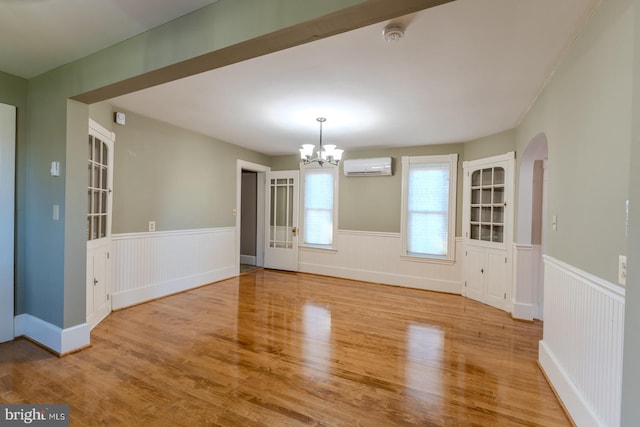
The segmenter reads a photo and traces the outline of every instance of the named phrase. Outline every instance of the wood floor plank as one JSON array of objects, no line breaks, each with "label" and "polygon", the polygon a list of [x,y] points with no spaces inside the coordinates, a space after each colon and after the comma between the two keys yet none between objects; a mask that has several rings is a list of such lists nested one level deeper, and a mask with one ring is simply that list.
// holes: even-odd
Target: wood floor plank
[{"label": "wood floor plank", "polygon": [[542,324],[513,321],[508,314],[459,296],[310,275],[254,270],[239,277],[113,313],[92,331],[92,347],[59,359],[24,339],[0,344],[0,403],[69,403],[72,425],[178,425],[373,426],[414,425],[437,426],[566,426],[571,425],[537,365],[538,342],[542,336]]}]

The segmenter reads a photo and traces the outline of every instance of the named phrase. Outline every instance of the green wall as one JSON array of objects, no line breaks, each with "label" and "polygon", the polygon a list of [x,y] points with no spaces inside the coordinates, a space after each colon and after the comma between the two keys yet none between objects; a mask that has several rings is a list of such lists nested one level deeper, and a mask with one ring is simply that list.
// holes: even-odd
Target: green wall
[{"label": "green wall", "polygon": [[[622,410],[621,427],[632,427],[637,425],[640,418],[640,407],[638,403],[640,396],[640,366],[638,362],[640,358],[640,335],[635,328],[640,324],[640,193],[640,151],[640,94],[640,84],[634,84],[633,91],[633,98],[632,117],[634,117],[631,130],[630,171],[629,188],[634,190],[629,192],[630,206],[627,257],[628,272],[625,299],[625,311],[622,395]],[[633,72],[634,76],[640,76],[640,0],[634,0],[635,11],[634,22],[634,57]]]},{"label": "green wall", "polygon": [[346,152],[344,158],[359,158],[392,157],[393,176],[387,177],[345,177],[341,168],[339,184],[339,229],[350,230],[400,233],[401,223],[402,156],[413,156],[440,155],[458,153],[458,175],[456,236],[461,235],[461,211],[460,207],[462,192],[462,164],[464,148],[464,144],[448,144],[388,149],[366,150]]},{"label": "green wall", "polygon": [[516,133],[515,129],[513,129],[465,143],[464,150],[464,160],[469,161],[476,160],[507,153],[516,150]]},{"label": "green wall", "polygon": [[617,284],[618,254],[626,254],[625,219],[625,208],[629,193],[629,163],[633,77],[634,19],[632,0],[619,0],[602,3],[583,32],[563,60],[552,79],[517,130],[517,151],[522,153],[532,138],[543,131],[548,141],[548,195],[547,224],[551,224],[551,215],[557,215],[558,231],[546,230],[546,254]]},{"label": "green wall", "polygon": [[[338,228],[342,230],[349,230],[400,233],[401,224],[402,156],[413,156],[440,155],[458,153],[458,174],[456,236],[461,236],[462,171],[462,162],[465,148],[465,144],[445,144],[411,147],[350,151],[345,151],[343,160],[360,158],[391,157],[393,176],[363,177],[350,177],[344,176],[341,164],[339,177]],[[271,157],[271,164],[272,170],[299,170],[299,155]]]},{"label": "green wall", "polygon": [[[444,155],[458,153],[456,236],[462,236],[462,162],[508,153],[515,150],[516,130],[510,130],[502,133],[461,144],[448,144],[371,150],[345,151],[344,159],[387,157],[392,157],[393,177],[346,177],[342,172],[342,166],[340,166],[339,184],[339,229],[347,230],[400,233],[401,223],[402,156]],[[271,157],[271,170],[299,170],[299,156],[295,155]]]},{"label": "green wall", "polygon": [[126,125],[113,127],[116,137],[114,155],[113,233],[143,232],[148,230],[148,220],[156,221],[156,231],[235,226],[236,190],[237,159],[265,165],[269,164],[269,157],[254,152],[124,110],[126,114]]},{"label": "green wall", "polygon": [[[91,92],[91,102],[98,102],[126,92],[198,72],[217,65],[243,59],[241,47],[222,51],[221,49],[363,2],[360,0],[315,0],[302,3],[296,0],[247,0],[243,1],[221,0],[221,1],[84,58],[28,80],[26,105],[29,131],[25,143],[21,139],[18,152],[20,208],[24,214],[23,225],[18,227],[18,313],[27,313],[65,329],[86,322],[85,303],[79,299],[85,293],[86,267],[79,261],[86,257],[85,226],[86,202],[80,203],[86,196],[86,161],[79,153],[85,153],[88,104],[67,103],[68,98]],[[61,161],[61,177],[49,177],[50,161]],[[254,43],[254,54],[284,46],[271,40],[258,49]],[[52,209],[55,204],[60,205],[60,221],[52,221]],[[83,126],[85,131],[83,136],[79,131]],[[26,117],[19,112],[19,118]]]}]

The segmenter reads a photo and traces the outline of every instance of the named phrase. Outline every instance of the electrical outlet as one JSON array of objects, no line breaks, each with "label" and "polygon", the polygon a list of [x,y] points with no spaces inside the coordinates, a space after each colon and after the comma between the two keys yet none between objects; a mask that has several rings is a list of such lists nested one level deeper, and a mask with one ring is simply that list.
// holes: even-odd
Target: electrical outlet
[{"label": "electrical outlet", "polygon": [[148,231],[150,232],[154,232],[156,229],[156,225],[155,221],[149,221],[148,226]]},{"label": "electrical outlet", "polygon": [[621,285],[626,285],[627,269],[627,260],[626,256],[622,255],[619,255],[618,277],[618,283]]}]

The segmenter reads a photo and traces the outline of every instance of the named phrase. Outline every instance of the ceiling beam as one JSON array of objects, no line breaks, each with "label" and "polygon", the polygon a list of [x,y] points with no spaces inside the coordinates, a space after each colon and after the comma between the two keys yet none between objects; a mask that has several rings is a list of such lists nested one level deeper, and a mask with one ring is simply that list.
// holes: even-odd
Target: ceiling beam
[{"label": "ceiling beam", "polygon": [[368,1],[292,26],[273,32],[202,55],[87,92],[72,97],[72,99],[89,104],[95,103],[204,72],[328,37],[377,23],[396,18],[447,3],[454,0],[368,0]]}]

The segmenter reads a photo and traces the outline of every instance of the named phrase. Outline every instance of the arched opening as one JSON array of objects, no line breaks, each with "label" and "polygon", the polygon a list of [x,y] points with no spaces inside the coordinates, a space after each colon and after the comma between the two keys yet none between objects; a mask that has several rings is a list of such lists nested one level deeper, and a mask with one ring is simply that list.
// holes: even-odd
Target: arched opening
[{"label": "arched opening", "polygon": [[530,320],[543,318],[543,303],[544,279],[542,265],[542,256],[544,252],[544,222],[546,207],[546,163],[548,156],[548,142],[545,133],[538,133],[528,144],[521,158],[518,185],[518,206],[516,222],[517,230],[517,239],[515,247],[516,255],[515,259],[516,279],[513,317]]}]

